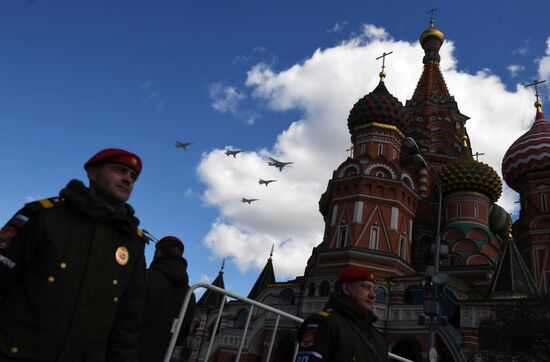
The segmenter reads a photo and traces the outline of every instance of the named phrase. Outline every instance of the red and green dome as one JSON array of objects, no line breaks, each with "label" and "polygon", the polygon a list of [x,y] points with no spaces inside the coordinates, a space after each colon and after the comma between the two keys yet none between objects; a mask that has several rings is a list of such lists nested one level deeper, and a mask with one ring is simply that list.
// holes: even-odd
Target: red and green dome
[{"label": "red and green dome", "polygon": [[535,121],[530,130],[517,139],[510,147],[505,154],[502,163],[502,172],[504,179],[509,186],[517,191],[520,186],[522,177],[531,172],[550,170],[550,124],[545,118],[541,109],[538,109]]},{"label": "red and green dome", "polygon": [[438,174],[442,183],[443,193],[447,193],[458,190],[474,190],[482,193],[490,198],[492,202],[496,202],[499,198],[502,192],[502,184],[500,178],[493,168],[486,164],[475,160],[471,156],[467,157],[460,157],[439,170]]},{"label": "red and green dome", "polygon": [[380,123],[395,126],[401,130],[403,122],[403,105],[399,100],[389,93],[382,80],[377,87],[370,93],[357,101],[351,110],[348,119],[348,127],[351,133],[359,126],[371,123]]}]

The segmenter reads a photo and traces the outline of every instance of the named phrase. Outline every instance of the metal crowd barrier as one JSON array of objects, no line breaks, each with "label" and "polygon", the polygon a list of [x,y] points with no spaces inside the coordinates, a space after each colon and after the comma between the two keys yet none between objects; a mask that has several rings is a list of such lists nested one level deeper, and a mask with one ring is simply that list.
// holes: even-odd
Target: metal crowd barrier
[{"label": "metal crowd barrier", "polygon": [[[251,305],[244,328],[237,355],[234,361],[240,361],[240,357],[243,349],[250,321],[254,308],[257,307],[276,314],[277,316],[270,342],[266,361],[270,361],[272,351],[276,334],[281,316],[301,324],[303,319],[245,297],[240,296],[230,291],[220,288],[216,286],[204,283],[198,283],[191,286],[185,297],[177,319],[175,319],[171,330],[172,335],[169,346],[164,357],[164,362],[170,362],[177,338],[180,329],[192,294],[197,288],[205,288],[241,301]],[[213,331],[216,331],[220,322],[226,299],[223,298],[217,315]],[[204,361],[208,361],[214,340],[214,335],[211,335]],[[415,362],[394,354],[388,353],[389,358],[403,362]],[[298,344],[296,342],[292,362],[296,359],[298,348]]]}]

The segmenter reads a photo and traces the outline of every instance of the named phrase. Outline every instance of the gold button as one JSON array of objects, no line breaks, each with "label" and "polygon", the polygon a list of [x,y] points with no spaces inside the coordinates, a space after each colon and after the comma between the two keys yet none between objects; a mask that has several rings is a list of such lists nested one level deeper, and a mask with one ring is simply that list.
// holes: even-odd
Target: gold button
[{"label": "gold button", "polygon": [[117,279],[113,279],[112,283],[114,284],[112,285],[118,285],[118,280]]},{"label": "gold button", "polygon": [[55,278],[53,276],[49,276],[47,280],[48,280],[49,283],[53,283],[55,282]]},{"label": "gold button", "polygon": [[60,268],[62,269],[66,269],[67,267],[67,263],[63,262],[60,263]]},{"label": "gold button", "polygon": [[114,303],[118,303],[118,297],[114,297],[113,300]]},{"label": "gold button", "polygon": [[10,350],[10,351],[12,354],[16,354],[18,352],[18,348],[14,346],[15,347],[11,347]]}]

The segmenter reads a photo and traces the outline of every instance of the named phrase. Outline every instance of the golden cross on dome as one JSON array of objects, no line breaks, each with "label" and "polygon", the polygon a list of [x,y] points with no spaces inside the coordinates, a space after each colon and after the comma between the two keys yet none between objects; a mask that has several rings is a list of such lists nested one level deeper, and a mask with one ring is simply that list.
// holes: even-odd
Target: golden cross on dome
[{"label": "golden cross on dome", "polygon": [[535,104],[534,104],[537,109],[538,113],[542,111],[542,103],[540,102],[538,90],[538,85],[542,83],[546,82],[546,80],[538,81],[540,80],[534,80],[533,83],[527,85],[527,87],[534,86],[535,88],[535,92],[536,100]]},{"label": "golden cross on dome", "polygon": [[426,14],[430,14],[430,26],[433,27],[434,27],[434,12],[438,10],[438,8],[433,8],[426,13]]},{"label": "golden cross on dome", "polygon": [[393,53],[393,51],[392,51],[388,53],[384,52],[383,53],[382,55],[376,58],[376,60],[379,60],[381,58],[383,59],[382,68],[381,72],[379,73],[380,79],[383,83],[386,73],[384,72],[385,66],[385,57]]},{"label": "golden cross on dome", "polygon": [[474,157],[476,157],[476,161],[479,161],[478,157],[481,155],[484,155],[484,153],[475,152],[477,153],[473,154]]}]

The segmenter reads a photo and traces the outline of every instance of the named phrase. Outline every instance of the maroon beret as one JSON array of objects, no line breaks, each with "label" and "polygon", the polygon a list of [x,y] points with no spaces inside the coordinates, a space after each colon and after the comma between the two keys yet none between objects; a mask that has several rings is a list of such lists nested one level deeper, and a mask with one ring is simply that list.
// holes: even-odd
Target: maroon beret
[{"label": "maroon beret", "polygon": [[142,163],[140,158],[135,154],[125,150],[113,148],[108,148],[100,151],[93,156],[85,163],[84,168],[86,170],[91,166],[95,164],[106,162],[120,164],[125,166],[135,171],[139,175],[141,171],[142,167]]},{"label": "maroon beret", "polygon": [[343,271],[340,275],[338,279],[339,282],[363,281],[369,281],[375,283],[375,276],[373,272],[369,269],[364,267],[349,267]]},{"label": "maroon beret", "polygon": [[184,245],[182,241],[178,238],[174,236],[166,236],[162,238],[156,243],[156,247],[162,246],[171,247],[178,247],[184,250]]}]

